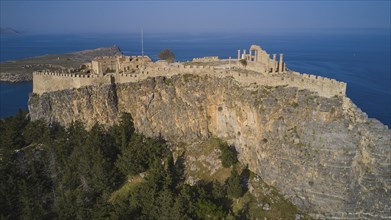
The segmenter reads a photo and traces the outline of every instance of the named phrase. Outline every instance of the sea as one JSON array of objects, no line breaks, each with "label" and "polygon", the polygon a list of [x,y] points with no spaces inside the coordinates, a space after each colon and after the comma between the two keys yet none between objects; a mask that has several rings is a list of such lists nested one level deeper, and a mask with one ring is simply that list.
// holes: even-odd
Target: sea
[{"label": "sea", "polygon": [[[276,31],[263,30],[246,33],[152,33],[144,32],[144,53],[156,61],[159,50],[167,48],[174,52],[178,61],[190,61],[193,57],[216,56],[223,58],[236,58],[238,49],[248,49],[253,44],[258,44],[270,54],[277,53],[283,53],[287,67],[292,70],[336,79],[347,83],[347,96],[371,118],[376,118],[391,128],[391,76],[390,63],[391,57],[390,30],[369,29],[339,30],[326,29],[314,30]],[[110,34],[37,34],[1,35],[0,48],[0,62],[48,54],[57,54],[117,45],[125,55],[141,55],[141,38],[140,33],[114,33]],[[32,91],[32,82],[14,83],[0,82],[0,119],[16,113],[18,109],[27,110],[28,98]]]}]

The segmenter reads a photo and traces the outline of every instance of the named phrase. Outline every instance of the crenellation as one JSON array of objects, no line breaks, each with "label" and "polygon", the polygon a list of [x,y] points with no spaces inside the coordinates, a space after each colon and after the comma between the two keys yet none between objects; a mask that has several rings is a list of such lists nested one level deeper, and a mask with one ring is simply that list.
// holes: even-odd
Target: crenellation
[{"label": "crenellation", "polygon": [[[114,71],[98,74],[92,69],[88,72],[79,73],[74,71],[68,74],[67,71],[57,71],[51,72],[46,70],[33,73],[33,92],[37,94],[54,91],[68,89],[73,89],[91,85],[102,85],[116,83],[121,83],[136,82],[151,77],[164,76],[169,77],[180,74],[209,75],[220,78],[227,77],[231,77],[244,86],[255,84],[262,86],[281,86],[286,85],[316,92],[321,96],[327,97],[338,96],[344,96],[346,92],[346,83],[320,76],[305,73],[303,74],[287,70],[285,66],[283,71],[279,71],[278,63],[275,61],[276,55],[273,53],[273,59],[264,51],[259,46],[253,45],[250,49],[250,54],[246,54],[245,49],[242,54],[251,57],[250,66],[244,69],[241,66],[237,65],[232,68],[227,67],[224,60],[219,60],[220,64],[214,61],[213,65],[207,65],[208,61],[204,61],[204,66],[200,60],[201,65],[185,65],[182,63],[169,64],[165,62],[146,62],[144,68],[140,70],[140,66],[134,66],[128,69],[119,61],[116,65],[123,68],[127,71]],[[108,62],[111,60],[125,60],[124,62],[139,60],[144,56],[135,56],[131,57],[123,56],[117,57],[99,57],[92,60],[96,64],[101,64],[100,62]],[[268,68],[262,67],[263,62],[267,62]],[[90,65],[83,65],[94,67],[94,63]],[[244,70],[245,74],[242,74]]]},{"label": "crenellation", "polygon": [[219,61],[219,57],[217,56],[210,56],[208,57],[194,58],[193,57],[192,62],[210,62]]}]

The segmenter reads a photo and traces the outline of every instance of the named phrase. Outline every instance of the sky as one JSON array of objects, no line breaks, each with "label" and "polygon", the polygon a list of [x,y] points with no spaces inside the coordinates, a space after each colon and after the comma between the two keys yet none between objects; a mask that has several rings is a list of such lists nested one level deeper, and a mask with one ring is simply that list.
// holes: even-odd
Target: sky
[{"label": "sky", "polygon": [[306,29],[355,29],[368,28],[391,29],[390,18],[390,1],[292,1],[89,1],[40,1],[0,0],[1,11],[0,18],[0,27],[11,27],[23,32],[30,33],[116,33],[138,32],[141,28],[150,32],[183,32],[187,33],[208,32],[250,32],[262,29],[281,29],[285,30]]}]

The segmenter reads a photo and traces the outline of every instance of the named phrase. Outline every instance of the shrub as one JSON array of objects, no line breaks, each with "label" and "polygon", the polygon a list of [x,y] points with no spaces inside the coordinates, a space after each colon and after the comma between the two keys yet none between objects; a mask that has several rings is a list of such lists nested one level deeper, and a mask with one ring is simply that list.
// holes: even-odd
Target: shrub
[{"label": "shrub", "polygon": [[175,54],[171,51],[167,49],[165,49],[161,51],[158,55],[159,59],[164,60],[166,60],[168,62],[174,62],[175,58]]},{"label": "shrub", "polygon": [[247,60],[246,59],[243,59],[239,60],[240,64],[244,67],[246,68],[247,64]]},{"label": "shrub", "polygon": [[237,163],[237,154],[236,150],[234,146],[230,146],[228,145],[229,144],[223,143],[219,145],[219,147],[221,152],[221,156],[220,157],[223,167],[227,168]]}]

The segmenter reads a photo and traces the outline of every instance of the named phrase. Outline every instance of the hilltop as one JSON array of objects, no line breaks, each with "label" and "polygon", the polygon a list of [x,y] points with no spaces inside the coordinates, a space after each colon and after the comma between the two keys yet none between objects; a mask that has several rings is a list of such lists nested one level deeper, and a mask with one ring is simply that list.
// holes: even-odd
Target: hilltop
[{"label": "hilltop", "polygon": [[313,218],[368,219],[384,219],[390,217],[390,171],[391,131],[379,121],[367,117],[346,95],[346,83],[318,76],[298,73],[288,69],[281,53],[278,61],[275,53],[272,57],[256,45],[252,45],[249,53],[238,51],[237,59],[220,60],[216,57],[195,58],[192,62],[177,63],[153,62],[146,56],[129,56],[99,57],[79,69],[54,72],[44,71],[34,73],[33,94],[29,100],[30,117],[34,121],[41,120],[53,125],[71,126],[74,121],[81,121],[88,130],[98,123],[107,128],[121,121],[120,116],[123,112],[132,115],[135,131],[148,137],[163,138],[169,142],[183,147],[185,152],[192,151],[192,155],[184,155],[190,167],[189,181],[196,185],[204,178],[214,177],[218,179],[226,175],[226,170],[217,168],[211,159],[214,151],[202,144],[195,146],[190,143],[197,143],[216,137],[233,146],[238,153],[238,160],[267,184],[277,189],[285,199]]}]

